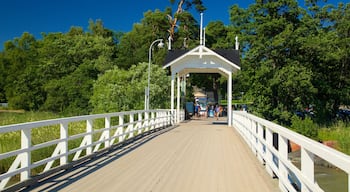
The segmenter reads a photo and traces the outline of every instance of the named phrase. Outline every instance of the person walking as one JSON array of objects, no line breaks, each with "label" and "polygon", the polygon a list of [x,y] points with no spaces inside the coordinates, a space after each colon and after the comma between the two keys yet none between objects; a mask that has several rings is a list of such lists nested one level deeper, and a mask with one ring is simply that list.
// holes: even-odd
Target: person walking
[{"label": "person walking", "polygon": [[215,116],[217,119],[218,121],[219,115],[220,110],[219,112],[220,109],[218,105],[216,105],[215,108]]}]

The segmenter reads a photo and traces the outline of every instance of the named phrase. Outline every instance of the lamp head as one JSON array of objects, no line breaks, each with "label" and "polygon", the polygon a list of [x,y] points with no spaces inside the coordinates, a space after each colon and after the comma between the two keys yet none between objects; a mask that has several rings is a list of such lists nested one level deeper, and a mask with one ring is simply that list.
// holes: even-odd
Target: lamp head
[{"label": "lamp head", "polygon": [[164,46],[163,40],[162,40],[158,43],[157,47],[158,45],[158,48],[163,48]]}]

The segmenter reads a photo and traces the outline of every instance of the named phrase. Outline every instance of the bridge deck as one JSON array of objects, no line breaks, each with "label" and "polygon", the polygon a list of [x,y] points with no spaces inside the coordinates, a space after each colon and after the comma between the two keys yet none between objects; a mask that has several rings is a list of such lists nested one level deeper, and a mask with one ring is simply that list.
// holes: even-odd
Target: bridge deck
[{"label": "bridge deck", "polygon": [[153,138],[146,138],[124,148],[113,152],[101,158],[81,166],[74,170],[64,174],[60,174],[42,183],[36,189],[29,189],[33,191],[144,191],[148,192],[181,191],[199,191],[204,192],[221,191],[242,191],[246,192],[253,191],[279,191],[277,182],[269,177],[264,169],[238,134],[234,129],[223,124],[217,124],[210,120],[195,120],[185,123],[175,129]]}]

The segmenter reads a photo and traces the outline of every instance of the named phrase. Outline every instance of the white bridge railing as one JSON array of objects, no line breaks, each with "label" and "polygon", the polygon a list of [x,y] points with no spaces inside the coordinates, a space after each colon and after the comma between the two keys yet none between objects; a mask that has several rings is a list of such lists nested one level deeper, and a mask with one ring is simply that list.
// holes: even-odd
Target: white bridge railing
[{"label": "white bridge railing", "polygon": [[[33,178],[50,174],[57,171],[68,168],[72,163],[86,159],[101,151],[109,148],[114,145],[149,131],[168,127],[177,123],[176,111],[166,110],[150,110],[148,111],[134,111],[113,113],[92,115],[73,117],[33,122],[4,126],[0,126],[0,134],[14,134],[18,133],[20,144],[12,143],[21,146],[17,149],[0,153],[0,163],[5,160],[13,159],[12,163],[7,172],[0,173],[0,191],[16,184],[20,185],[27,182],[35,182]],[[35,129],[51,129],[57,130],[58,138],[38,144],[34,144],[32,131]],[[51,147],[51,156],[40,159],[34,161],[33,152],[43,149]],[[72,135],[71,133],[75,126],[83,127],[82,132]],[[184,120],[184,112],[180,112],[180,121]],[[16,181],[9,183],[10,179],[15,177],[20,178]],[[33,171],[32,170],[41,166],[40,171]],[[75,141],[75,146],[72,141]]]},{"label": "white bridge railing", "polygon": [[[342,170],[348,175],[348,191],[350,192],[350,156],[344,154],[331,148],[292,131],[279,125],[255,116],[246,112],[238,111],[233,112],[232,124],[238,131],[260,161],[265,164],[265,168],[270,175],[278,177],[279,181],[279,186],[282,191],[297,191],[291,184],[290,177],[292,173],[299,181],[301,185],[301,191],[313,191],[311,192],[323,191],[317,183],[314,176],[315,162],[315,157],[317,156],[330,163]],[[291,141],[297,144],[301,147],[301,167],[300,169],[291,162],[288,157],[288,142]]]}]

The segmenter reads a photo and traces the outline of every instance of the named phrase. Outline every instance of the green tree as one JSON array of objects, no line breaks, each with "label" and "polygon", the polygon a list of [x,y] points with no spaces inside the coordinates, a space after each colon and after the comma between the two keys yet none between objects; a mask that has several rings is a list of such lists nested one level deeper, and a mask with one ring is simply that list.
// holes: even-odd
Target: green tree
[{"label": "green tree", "polygon": [[3,52],[0,52],[0,103],[8,102],[7,101],[5,91],[6,80],[5,65],[6,65],[5,63],[6,61],[5,56]]},{"label": "green tree", "polygon": [[90,22],[91,33],[85,33],[79,28],[73,27],[66,35],[61,33],[45,35],[43,41],[43,45],[41,50],[41,71],[45,75],[46,83],[44,87],[47,97],[42,107],[43,110],[76,114],[86,114],[90,112],[89,100],[92,92],[93,81],[97,79],[98,75],[103,73],[114,66],[115,45],[113,42],[113,35],[109,34],[109,30],[104,30],[102,24],[98,22],[95,24]]},{"label": "green tree", "polygon": [[240,37],[242,58],[242,72],[237,75],[235,79],[237,88],[235,90],[244,90],[246,97],[250,97],[254,102],[257,112],[269,120],[276,120],[287,124],[294,110],[302,109],[311,104],[316,105],[317,118],[329,120],[338,109],[340,105],[349,105],[349,82],[348,78],[349,68],[347,64],[349,60],[349,5],[339,4],[337,9],[330,5],[322,7],[318,5],[318,1],[307,1],[308,11],[300,8],[295,0],[276,1],[272,0],[258,1],[247,9],[241,9],[236,5],[231,7],[231,24],[227,38],[232,39],[233,34],[238,33]]},{"label": "green tree", "polygon": [[349,105],[349,90],[350,84],[348,76],[350,69],[348,65],[350,57],[349,50],[350,39],[349,30],[350,6],[348,3],[347,5],[340,3],[337,8],[330,5],[321,8],[314,3],[310,8],[313,14],[304,17],[302,21],[313,27],[303,29],[303,33],[308,34],[297,40],[304,43],[300,46],[300,50],[303,56],[299,59],[306,64],[313,72],[313,84],[318,90],[315,101],[318,119],[320,121],[328,121],[333,117],[334,117],[340,105]]},{"label": "green tree", "polygon": [[227,41],[228,33],[228,27],[224,25],[225,24],[221,21],[217,21],[213,22],[209,22],[206,28],[206,46],[213,49],[220,48],[232,48],[233,46],[231,42],[229,41]]},{"label": "green tree", "polygon": [[[138,63],[148,61],[148,53],[149,47],[154,40],[158,39],[162,39],[166,40],[167,27],[167,23],[166,14],[158,10],[153,11],[148,11],[144,13],[144,17],[140,24],[134,24],[133,29],[129,32],[124,34],[120,40],[120,42],[118,45],[118,56],[117,61],[119,69],[120,68],[126,69]],[[154,51],[152,57],[157,64],[161,64],[163,60],[160,58],[164,58],[167,49],[165,49],[161,51]]]},{"label": "green tree", "polygon": [[245,92],[245,96],[254,102],[257,112],[270,120],[276,120],[287,124],[292,112],[297,109],[311,102],[316,90],[313,86],[311,77],[312,71],[304,67],[302,63],[298,61],[298,53],[299,45],[296,37],[301,34],[296,33],[301,25],[300,16],[303,13],[295,0],[287,0],[283,1],[258,1],[246,10],[240,8],[236,5],[231,8],[231,19],[232,27],[229,29],[234,31],[228,33],[232,37],[234,32],[239,34],[241,40],[242,62],[242,72],[238,77],[244,82],[237,84],[243,86],[237,89]]},{"label": "green tree", "polygon": [[[92,104],[94,113],[100,113],[121,111],[136,110],[144,109],[144,99],[145,87],[147,87],[147,78],[148,76],[146,72],[148,68],[148,63],[140,63],[139,65],[134,65],[128,70],[120,69],[116,67],[113,69],[109,70],[103,75],[98,78],[94,85],[93,92],[90,102]],[[150,90],[150,109],[161,108],[169,108],[170,95],[169,88],[170,81],[164,70],[160,67],[156,65],[152,65]]]},{"label": "green tree", "polygon": [[2,54],[1,66],[5,69],[2,73],[3,77],[3,84],[2,88],[6,95],[6,99],[9,103],[9,106],[13,108],[18,108],[28,110],[37,110],[43,102],[44,98],[42,91],[42,87],[41,74],[38,73],[38,50],[39,44],[34,37],[34,36],[28,33],[24,33],[20,38],[15,38],[14,40],[6,42],[4,50]]},{"label": "green tree", "polygon": [[[179,0],[177,4],[177,10],[173,13],[175,14],[171,15],[172,10],[167,11],[168,13],[168,18],[170,26],[170,27],[168,30],[170,38],[173,40],[176,38],[175,35],[178,25],[179,27],[178,22],[180,22],[184,21],[183,17],[184,18],[188,17],[189,13],[185,11],[194,7],[196,11],[200,12],[204,12],[206,9],[204,5],[202,0]],[[186,28],[189,26],[185,24],[187,23],[183,23],[184,30],[186,31]],[[175,4],[176,1],[174,0],[170,0],[171,4]],[[185,16],[182,15],[185,14]]]}]

